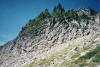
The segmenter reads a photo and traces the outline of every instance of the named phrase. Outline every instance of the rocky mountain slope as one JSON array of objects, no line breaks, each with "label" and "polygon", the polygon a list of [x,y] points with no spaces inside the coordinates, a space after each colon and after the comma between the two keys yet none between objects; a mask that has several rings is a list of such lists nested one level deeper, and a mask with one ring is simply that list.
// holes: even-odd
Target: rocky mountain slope
[{"label": "rocky mountain slope", "polygon": [[100,65],[100,25],[100,12],[97,12],[90,8],[88,9],[78,9],[76,10],[72,9],[68,10],[64,10],[61,5],[62,4],[57,4],[59,5],[55,6],[51,14],[48,11],[48,9],[45,9],[45,11],[41,13],[40,14],[40,15],[33,19],[29,20],[29,23],[25,25],[19,33],[19,34],[14,40],[10,41],[2,46],[0,46],[0,67],[40,67],[76,67],[86,67],[84,66],[91,67],[99,67]]}]

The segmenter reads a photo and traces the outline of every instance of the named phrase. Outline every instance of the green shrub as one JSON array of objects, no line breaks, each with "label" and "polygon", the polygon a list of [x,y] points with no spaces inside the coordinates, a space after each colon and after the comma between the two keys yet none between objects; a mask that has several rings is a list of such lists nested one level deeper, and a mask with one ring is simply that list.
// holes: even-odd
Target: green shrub
[{"label": "green shrub", "polygon": [[89,20],[90,19],[87,15],[83,14],[79,16],[78,15],[76,11],[72,9],[72,10],[67,11],[65,14],[65,20],[66,18],[69,22],[73,20],[81,21],[82,20]]},{"label": "green shrub", "polygon": [[94,50],[88,53],[84,56],[80,57],[80,59],[89,59],[94,56],[99,52],[100,52],[100,46],[97,46]]},{"label": "green shrub", "polygon": [[69,11],[65,13],[65,17],[68,21],[77,20],[78,20],[78,16],[77,12],[73,10],[69,10]]},{"label": "green shrub", "polygon": [[90,18],[86,15],[84,13],[78,17],[78,19],[79,21],[84,20],[89,20]]},{"label": "green shrub", "polygon": [[94,50],[88,53],[84,56],[81,57],[77,60],[74,62],[77,63],[83,61],[87,60],[85,59],[90,59],[90,58],[95,56],[95,58],[91,61],[96,62],[100,62],[100,57],[99,59],[100,55],[100,46],[97,46]]},{"label": "green shrub", "polygon": [[89,59],[97,53],[94,51],[91,52],[87,53],[86,55],[80,58],[81,59]]},{"label": "green shrub", "polygon": [[100,62],[100,52],[97,54],[96,54],[95,58],[92,59],[93,62]]}]

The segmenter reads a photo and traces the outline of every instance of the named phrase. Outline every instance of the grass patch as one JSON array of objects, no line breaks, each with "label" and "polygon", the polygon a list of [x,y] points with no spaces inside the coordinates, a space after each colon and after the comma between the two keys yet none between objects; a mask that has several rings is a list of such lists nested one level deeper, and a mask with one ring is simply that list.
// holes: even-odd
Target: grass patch
[{"label": "grass patch", "polygon": [[87,66],[87,63],[82,63],[78,65],[81,67]]},{"label": "grass patch", "polygon": [[62,67],[67,66],[68,63],[66,62],[68,62],[65,58],[64,60],[60,65],[60,67]]},{"label": "grass patch", "polygon": [[70,58],[75,58],[79,56],[81,55],[79,54],[81,53],[77,52]]},{"label": "grass patch", "polygon": [[98,52],[94,58],[93,57],[92,61],[98,63],[96,62],[100,62],[100,52]]},{"label": "grass patch", "polygon": [[42,65],[48,63],[48,60],[46,59],[40,59],[40,61],[39,65]]},{"label": "grass patch", "polygon": [[[44,59],[39,59],[39,60],[37,60],[31,63],[32,63],[23,67],[38,67],[38,66],[41,66],[41,67],[44,66],[47,67],[47,66],[50,66],[52,64],[52,62],[54,62],[53,64],[53,67],[57,67],[58,66],[58,64],[55,63],[55,60],[60,61],[60,60],[64,60],[65,61],[64,59],[66,54],[67,54],[67,48],[63,49],[61,51],[58,52],[56,52],[50,55],[50,57],[48,57]],[[58,63],[58,62],[57,63]],[[55,64],[54,63],[55,63]],[[64,64],[65,64],[65,63]],[[59,65],[60,65],[60,64]]]},{"label": "grass patch", "polygon": [[85,47],[83,47],[83,50],[87,50],[93,45],[89,45]]},{"label": "grass patch", "polygon": [[[97,59],[99,55],[97,54],[100,53],[100,46],[97,46],[93,51],[89,52],[84,56],[80,57],[79,59],[75,61],[75,63],[84,62],[88,59],[89,59],[94,56],[97,55]],[[95,57],[95,60],[93,61],[97,60],[98,61]]]}]

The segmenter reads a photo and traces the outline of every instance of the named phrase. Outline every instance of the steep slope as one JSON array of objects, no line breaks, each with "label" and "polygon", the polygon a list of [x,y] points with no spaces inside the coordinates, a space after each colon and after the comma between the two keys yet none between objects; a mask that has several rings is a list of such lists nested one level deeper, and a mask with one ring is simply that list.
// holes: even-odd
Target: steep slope
[{"label": "steep slope", "polygon": [[[82,44],[87,42],[83,40],[85,39],[88,41],[90,41],[85,48],[90,45],[88,44],[90,43],[91,45],[92,39],[93,37],[97,35],[95,34],[100,34],[100,13],[98,12],[96,12],[91,9],[86,10],[84,9],[80,9],[76,10],[72,9],[73,10],[67,10],[65,11],[59,3],[58,5],[53,11],[50,15],[47,9],[43,12],[37,17],[36,18],[29,21],[29,23],[24,26],[17,37],[13,40],[7,43],[3,46],[0,47],[0,63],[1,67],[21,67],[25,65],[30,63],[33,62],[32,64],[33,65],[28,67],[30,67],[34,66],[34,63],[35,63],[35,65],[41,67],[39,66],[43,65],[43,67],[48,67],[46,66],[52,67],[52,62],[56,62],[54,60],[58,59],[56,65],[63,65],[63,63],[62,62],[68,62],[67,66],[68,64],[69,66],[69,61],[66,61],[67,54],[68,56],[67,60],[72,60],[74,59],[70,59],[74,53],[73,51],[71,56],[70,54],[71,52],[72,51],[70,50],[75,48],[77,54],[78,51],[80,52],[79,54],[81,54],[81,50],[79,49],[84,49],[83,47],[86,45]],[[52,61],[52,56],[48,57],[51,59],[42,59],[40,58],[46,58],[46,56],[53,55],[50,53],[52,53],[54,54],[53,59]],[[93,49],[95,49],[96,45],[92,44],[90,50]],[[63,66],[55,66],[58,67],[65,67]],[[62,60],[62,61],[60,64],[60,60]],[[69,44],[71,44],[70,48],[69,45]],[[57,54],[57,57],[54,56]],[[41,64],[38,64],[36,63],[40,63]],[[79,42],[76,41],[80,40],[79,41]],[[87,52],[89,50],[88,48]],[[49,60],[51,61],[49,63]],[[54,64],[53,67],[55,67]],[[98,43],[99,45],[99,40]],[[81,47],[76,47],[79,46]],[[32,61],[37,61],[35,62]],[[78,50],[77,52],[77,48]],[[68,51],[68,55],[67,53]],[[69,49],[66,49],[67,48]],[[63,57],[60,57],[61,56]],[[38,60],[39,59],[41,60]],[[65,58],[65,61],[64,60]]]},{"label": "steep slope", "polygon": [[58,45],[52,48],[52,50],[48,51],[45,57],[44,58],[42,57],[38,59],[35,60],[30,64],[25,65],[24,67],[86,67],[84,66],[91,67],[99,67],[100,63],[100,43],[99,45],[100,41],[100,34],[95,34],[97,35],[90,35],[80,38],[78,38],[74,40],[72,40],[66,43]]}]

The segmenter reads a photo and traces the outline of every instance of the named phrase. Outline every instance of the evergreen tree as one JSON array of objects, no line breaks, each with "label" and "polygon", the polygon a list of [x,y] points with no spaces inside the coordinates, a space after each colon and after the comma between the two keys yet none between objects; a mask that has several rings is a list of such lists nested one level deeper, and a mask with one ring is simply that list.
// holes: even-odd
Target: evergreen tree
[{"label": "evergreen tree", "polygon": [[44,19],[45,17],[44,13],[42,11],[38,17],[40,20]]},{"label": "evergreen tree", "polygon": [[48,10],[49,9],[46,9],[41,13],[40,14],[38,17],[41,21],[43,19],[51,16]]},{"label": "evergreen tree", "polygon": [[45,9],[44,13],[45,17],[50,17],[50,13],[49,13],[48,9]]},{"label": "evergreen tree", "polygon": [[54,7],[52,14],[52,16],[57,17],[63,17],[65,11],[63,7],[62,9],[62,6],[59,2],[58,5]]}]

